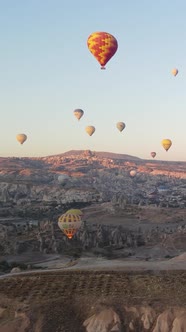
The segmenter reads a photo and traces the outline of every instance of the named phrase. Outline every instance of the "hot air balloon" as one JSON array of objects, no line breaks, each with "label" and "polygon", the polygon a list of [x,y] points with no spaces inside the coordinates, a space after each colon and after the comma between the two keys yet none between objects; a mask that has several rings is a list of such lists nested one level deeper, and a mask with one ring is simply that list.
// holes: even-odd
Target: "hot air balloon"
[{"label": "hot air balloon", "polygon": [[136,170],[132,170],[131,169],[130,174],[131,177],[135,177],[137,173]]},{"label": "hot air balloon", "polygon": [[22,144],[27,140],[27,136],[24,134],[18,134],[16,137],[17,141],[21,144]]},{"label": "hot air balloon", "polygon": [[71,209],[67,211],[66,214],[69,214],[78,215],[82,217],[83,216],[83,212],[79,209]]},{"label": "hot air balloon", "polygon": [[123,122],[118,122],[116,125],[116,126],[121,133],[125,127],[125,123]]},{"label": "hot air balloon", "polygon": [[172,144],[172,141],[169,139],[163,139],[161,143],[163,147],[166,151],[168,151]]},{"label": "hot air balloon", "polygon": [[152,159],[153,158],[155,158],[156,154],[156,152],[151,152]]},{"label": "hot air balloon", "polygon": [[116,52],[118,47],[118,44],[116,38],[112,35],[106,32],[94,32],[88,37],[87,42],[87,43],[89,50],[101,65],[101,69],[105,69],[105,66],[107,63],[113,56]]},{"label": "hot air balloon", "polygon": [[80,120],[84,113],[84,111],[80,109],[75,109],[74,112],[75,117],[79,120]]},{"label": "hot air balloon", "polygon": [[65,174],[60,174],[58,177],[58,181],[61,185],[62,184],[66,183],[69,178],[69,176]]},{"label": "hot air balloon", "polygon": [[82,222],[81,216],[77,214],[75,214],[65,213],[60,216],[58,220],[58,225],[59,227],[66,236],[70,239],[72,239],[72,238],[81,226]]},{"label": "hot air balloon", "polygon": [[174,70],[173,68],[171,72],[175,77],[178,73],[178,69],[174,68]]},{"label": "hot air balloon", "polygon": [[93,126],[87,126],[85,129],[85,131],[90,135],[88,136],[92,136],[95,131],[95,127]]}]

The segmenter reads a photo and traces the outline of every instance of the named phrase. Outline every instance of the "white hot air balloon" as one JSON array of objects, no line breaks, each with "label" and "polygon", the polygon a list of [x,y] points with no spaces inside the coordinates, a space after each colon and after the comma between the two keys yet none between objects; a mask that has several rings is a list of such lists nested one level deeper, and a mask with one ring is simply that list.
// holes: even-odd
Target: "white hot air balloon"
[{"label": "white hot air balloon", "polygon": [[60,174],[58,177],[58,181],[60,184],[64,184],[69,180],[69,176],[65,174]]},{"label": "white hot air balloon", "polygon": [[116,125],[117,128],[121,133],[123,130],[126,126],[124,122],[118,122]]}]

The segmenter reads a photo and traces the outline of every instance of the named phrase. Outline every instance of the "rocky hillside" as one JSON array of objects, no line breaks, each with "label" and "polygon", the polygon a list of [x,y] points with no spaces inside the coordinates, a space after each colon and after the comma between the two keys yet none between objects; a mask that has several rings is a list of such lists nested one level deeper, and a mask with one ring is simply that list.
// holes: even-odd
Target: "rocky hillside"
[{"label": "rocky hillside", "polygon": [[[143,160],[130,156],[107,153],[99,153],[88,151],[73,151],[64,154],[53,156],[38,158],[0,158],[0,216],[19,215],[35,210],[44,212],[51,211],[51,207],[57,209],[68,204],[79,203],[85,205],[95,202],[105,202],[112,201],[121,206],[126,203],[143,205],[150,204],[156,204],[161,206],[180,207],[186,207],[186,163],[167,162]],[[66,175],[66,179],[62,182],[58,182],[59,175]],[[130,170],[136,170],[136,176],[130,176]]]},{"label": "rocky hillside", "polygon": [[[30,272],[33,263],[35,268],[40,259],[52,256],[52,264],[58,263],[56,256],[73,261],[86,262],[86,256],[98,260],[104,257],[109,263],[111,259],[130,260],[142,260],[147,263],[169,259],[186,252],[186,163],[164,162],[153,160],[143,160],[130,156],[99,153],[88,151],[71,151],[65,154],[40,158],[0,158],[0,272],[2,273],[0,285],[0,332],[32,331],[43,332],[59,331],[70,332],[135,332],[184,332],[186,320],[185,272],[170,271],[166,272],[155,271],[132,273],[113,269],[85,271],[80,268],[51,272]],[[71,207],[82,209],[86,217],[81,227],[70,242],[59,228],[56,221],[59,215]],[[18,275],[7,276],[13,267],[12,272],[22,272]],[[135,177],[130,175],[131,169],[136,171]],[[66,175],[60,181],[59,175]],[[26,268],[28,274],[22,271]]]},{"label": "rocky hillside", "polygon": [[135,332],[184,332],[186,320],[185,272],[182,272],[132,273],[121,271],[116,272],[110,271],[72,271],[35,273],[31,273],[27,275],[13,276],[1,280],[0,287],[0,332],[24,332],[28,331],[47,332],[55,331],[68,332]]},{"label": "rocky hillside", "polygon": [[[84,249],[102,248],[105,255],[116,255],[115,249],[119,248],[123,250],[118,253],[123,257],[131,253],[127,249],[136,248],[151,243],[152,239],[156,239],[155,244],[160,243],[171,236],[173,243],[178,239],[184,250],[186,194],[186,163],[173,163],[144,160],[130,156],[99,152],[87,151],[73,151],[60,155],[41,158],[0,158],[0,255],[17,254],[30,251],[45,253],[62,253],[67,246],[66,239],[59,229],[56,222],[59,216],[71,207],[83,209],[86,215],[87,223],[77,234],[71,242],[72,246],[80,247]],[[150,228],[142,220],[158,222],[157,217],[161,214],[164,224],[160,227],[155,226]],[[130,171],[136,169],[136,176],[130,176]],[[60,175],[65,175],[62,181],[58,181]],[[167,217],[170,211],[173,219]],[[155,214],[149,214],[156,208]]]}]

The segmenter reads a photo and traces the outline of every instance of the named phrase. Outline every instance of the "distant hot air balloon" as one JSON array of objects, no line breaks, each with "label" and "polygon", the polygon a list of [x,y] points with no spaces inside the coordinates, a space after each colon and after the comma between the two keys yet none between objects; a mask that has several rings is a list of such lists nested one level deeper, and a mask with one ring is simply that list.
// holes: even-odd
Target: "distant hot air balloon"
[{"label": "distant hot air balloon", "polygon": [[151,152],[151,155],[154,159],[156,155],[156,152]]},{"label": "distant hot air balloon", "polygon": [[135,177],[137,173],[136,170],[132,170],[131,169],[130,174],[131,177]]},{"label": "distant hot air balloon", "polygon": [[58,177],[58,181],[60,184],[64,184],[69,178],[69,176],[65,174],[60,174]]},{"label": "distant hot air balloon", "polygon": [[81,226],[82,222],[81,216],[77,214],[70,214],[65,213],[60,216],[58,220],[58,225],[59,227],[66,236],[70,239],[72,239],[72,238]]},{"label": "distant hot air balloon", "polygon": [[171,72],[175,77],[178,73],[178,69],[174,68],[174,70],[173,68]]},{"label": "distant hot air balloon", "polygon": [[113,56],[116,52],[118,47],[118,44],[116,38],[112,35],[106,32],[93,32],[88,38],[87,43],[89,50],[101,65],[101,69],[105,69],[105,66],[107,63]]},{"label": "distant hot air balloon", "polygon": [[121,133],[126,126],[124,122],[118,122],[116,125],[116,126]]},{"label": "distant hot air balloon", "polygon": [[22,144],[27,140],[27,136],[24,134],[18,134],[16,137],[17,141],[21,144]]},{"label": "distant hot air balloon", "polygon": [[172,144],[172,141],[169,139],[163,139],[161,143],[163,147],[166,151],[168,151]]},{"label": "distant hot air balloon", "polygon": [[80,120],[84,113],[84,111],[80,109],[75,109],[74,112],[75,117],[79,120]]},{"label": "distant hot air balloon", "polygon": [[88,136],[92,136],[95,131],[95,127],[93,126],[87,126],[85,129],[85,131],[90,135]]}]

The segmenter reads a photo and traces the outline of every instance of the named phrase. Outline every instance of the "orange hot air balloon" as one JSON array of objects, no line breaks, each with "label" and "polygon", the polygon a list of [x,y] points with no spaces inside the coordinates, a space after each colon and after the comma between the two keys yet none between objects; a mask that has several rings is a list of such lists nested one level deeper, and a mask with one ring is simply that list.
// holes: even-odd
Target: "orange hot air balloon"
[{"label": "orange hot air balloon", "polygon": [[16,138],[19,143],[22,144],[27,140],[27,135],[23,134],[17,134]]},{"label": "orange hot air balloon", "polygon": [[171,73],[175,76],[177,76],[178,72],[178,70],[179,69],[175,68],[171,70]]},{"label": "orange hot air balloon", "polygon": [[112,35],[106,32],[93,32],[88,38],[87,43],[89,50],[101,65],[101,69],[105,69],[105,66],[107,63],[113,56],[116,52],[118,47],[118,43],[115,37]]}]

